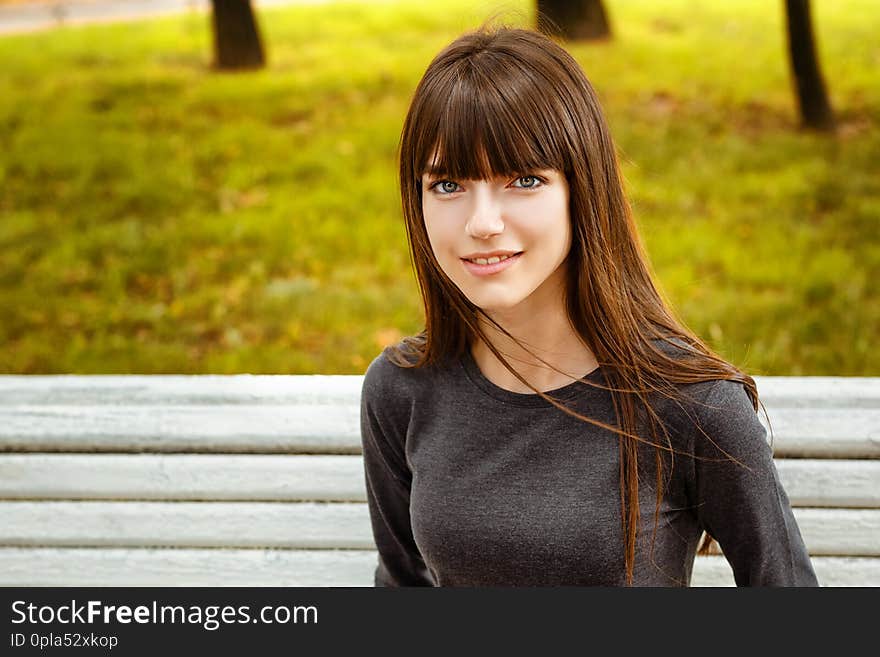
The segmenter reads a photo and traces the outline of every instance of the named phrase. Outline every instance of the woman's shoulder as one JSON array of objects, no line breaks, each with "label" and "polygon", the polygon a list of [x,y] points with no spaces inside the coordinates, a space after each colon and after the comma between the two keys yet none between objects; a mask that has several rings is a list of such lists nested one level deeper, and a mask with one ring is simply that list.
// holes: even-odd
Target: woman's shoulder
[{"label": "woman's shoulder", "polygon": [[425,389],[430,387],[432,374],[431,368],[418,365],[417,357],[404,340],[396,344],[386,346],[369,364],[364,375],[362,394],[374,399],[414,399]]},{"label": "woman's shoulder", "polygon": [[[743,381],[720,377],[690,382],[678,382],[674,384],[676,394],[672,399],[666,398],[663,407],[667,414],[678,420],[683,420],[690,426],[695,419],[700,425],[717,426],[734,424],[738,421],[752,420],[756,412]],[[670,357],[679,360],[687,360],[696,350],[679,337],[654,340],[655,345]]]},{"label": "woman's shoulder", "polygon": [[[689,397],[701,401],[711,395],[726,398],[737,395],[737,390],[744,390],[742,382],[736,380],[720,377],[693,382],[676,384],[678,389]],[[674,360],[679,361],[686,361],[701,353],[682,338],[674,336],[666,338],[657,338],[651,341],[655,347]]]},{"label": "woman's shoulder", "polygon": [[696,353],[696,348],[689,344],[683,337],[677,336],[669,336],[665,337],[660,337],[652,338],[650,341],[653,346],[671,358],[678,360],[686,359],[690,355]]}]

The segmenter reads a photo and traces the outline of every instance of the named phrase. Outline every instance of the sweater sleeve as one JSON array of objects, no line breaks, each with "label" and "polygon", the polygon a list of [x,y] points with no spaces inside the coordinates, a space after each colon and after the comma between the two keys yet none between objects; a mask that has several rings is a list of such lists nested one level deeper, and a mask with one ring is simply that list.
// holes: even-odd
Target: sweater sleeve
[{"label": "sweater sleeve", "polygon": [[387,392],[389,368],[397,367],[388,361],[382,362],[384,355],[380,355],[371,365],[365,373],[361,396],[360,422],[367,500],[374,540],[378,553],[378,563],[374,575],[374,586],[434,586],[434,581],[415,543],[410,520],[410,491],[412,476],[406,461],[404,449],[407,424],[394,421],[394,410],[400,410],[400,404],[407,405],[405,400],[397,399]]},{"label": "sweater sleeve", "polygon": [[733,571],[737,586],[815,586],[819,585],[787,495],[780,482],[763,426],[742,384],[734,381],[718,380],[711,385],[704,401],[697,405],[698,422],[707,436],[694,426],[692,493],[701,527],[716,539]]}]

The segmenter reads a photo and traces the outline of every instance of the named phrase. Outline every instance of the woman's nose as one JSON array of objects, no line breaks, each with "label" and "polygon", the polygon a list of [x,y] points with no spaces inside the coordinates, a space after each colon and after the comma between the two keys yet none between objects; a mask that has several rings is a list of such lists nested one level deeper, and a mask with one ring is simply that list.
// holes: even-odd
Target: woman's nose
[{"label": "woman's nose", "polygon": [[478,184],[473,193],[469,219],[467,223],[467,230],[473,237],[484,238],[503,231],[504,226],[502,215],[502,210],[500,201],[488,186]]}]

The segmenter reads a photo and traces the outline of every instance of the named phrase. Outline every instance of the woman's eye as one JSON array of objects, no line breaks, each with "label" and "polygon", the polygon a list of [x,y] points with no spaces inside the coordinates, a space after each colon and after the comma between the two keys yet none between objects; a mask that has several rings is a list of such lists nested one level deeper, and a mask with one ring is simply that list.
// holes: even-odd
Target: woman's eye
[{"label": "woman's eye", "polygon": [[518,178],[515,182],[520,184],[514,186],[524,189],[531,189],[539,186],[543,183],[538,177],[529,175],[530,176],[522,176]]},{"label": "woman's eye", "polygon": [[[458,183],[448,180],[440,180],[430,184],[429,189],[435,191],[441,195],[449,195],[461,191],[461,187]],[[529,175],[525,176],[521,176],[514,181],[514,187],[521,189],[534,189],[540,187],[545,183],[544,179],[534,175]]]},{"label": "woman's eye", "polygon": [[442,194],[450,194],[458,191],[458,184],[451,181],[442,180],[433,184],[430,188],[438,190]]}]

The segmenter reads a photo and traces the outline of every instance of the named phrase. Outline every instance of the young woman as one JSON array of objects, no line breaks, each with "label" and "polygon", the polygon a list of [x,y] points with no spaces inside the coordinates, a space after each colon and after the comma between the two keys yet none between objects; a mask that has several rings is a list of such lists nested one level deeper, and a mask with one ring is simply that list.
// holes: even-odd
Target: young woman
[{"label": "young woman", "polygon": [[564,49],[536,31],[500,28],[464,34],[439,53],[424,73],[407,114],[400,144],[400,184],[409,244],[425,308],[425,330],[385,349],[368,367],[362,389],[361,428],[369,510],[378,557],[374,583],[387,586],[608,585],[688,586],[696,551],[708,551],[714,538],[732,567],[737,585],[818,585],[757,413],[758,398],[754,379],[715,354],[673,316],[657,292],[622,187],[614,145],[595,94],[582,69]]}]

